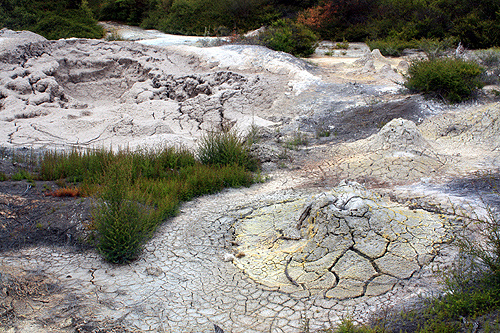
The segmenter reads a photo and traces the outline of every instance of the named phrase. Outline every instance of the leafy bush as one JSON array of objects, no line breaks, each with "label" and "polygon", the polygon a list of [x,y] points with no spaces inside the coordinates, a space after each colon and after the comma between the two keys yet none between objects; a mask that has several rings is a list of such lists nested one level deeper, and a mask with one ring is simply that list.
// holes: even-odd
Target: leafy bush
[{"label": "leafy bush", "polygon": [[452,50],[458,43],[456,39],[452,37],[450,37],[443,40],[438,39],[434,38],[423,38],[417,42],[418,48],[424,52],[429,59],[437,58],[442,57],[446,55],[446,53],[450,53]]},{"label": "leafy bush", "polygon": [[317,45],[318,38],[312,31],[304,25],[300,24],[288,19],[282,19],[273,23],[260,37],[261,42],[267,47],[274,50],[286,52],[299,57],[306,57],[313,54]]},{"label": "leafy bush", "polygon": [[414,92],[419,92],[441,98],[451,102],[460,102],[467,99],[470,99],[477,90],[483,87],[480,77],[483,70],[477,63],[453,58],[439,58],[433,59],[415,61],[410,65],[404,86]]},{"label": "leafy bush", "polygon": [[496,84],[500,82],[500,48],[490,48],[490,49],[478,51],[475,53],[478,59],[480,64],[485,68],[482,78],[485,84]]},{"label": "leafy bush", "polygon": [[136,258],[140,251],[143,244],[150,236],[154,230],[155,224],[152,212],[152,208],[138,202],[134,197],[130,195],[130,184],[132,173],[132,165],[126,161],[112,165],[105,174],[106,183],[103,185],[103,189],[99,196],[99,203],[93,213],[94,225],[99,234],[97,238],[97,248],[106,260],[110,262],[119,264],[129,262]]},{"label": "leafy bush", "polygon": [[67,10],[62,12],[50,12],[44,15],[35,25],[31,27],[31,30],[49,39],[55,39],[75,37],[84,38],[99,38],[103,37],[104,31],[102,27],[98,26],[93,18],[87,15],[88,13],[82,10]]},{"label": "leafy bush", "polygon": [[33,181],[34,177],[31,173],[23,169],[21,169],[13,175],[11,176],[12,180],[17,181],[24,180]]},{"label": "leafy bush", "polygon": [[0,11],[0,26],[9,28],[15,30],[31,30],[49,39],[55,39],[72,37],[91,38],[101,38],[103,35],[103,29],[98,25],[86,1],[59,0],[55,1],[9,0],[3,0]]}]

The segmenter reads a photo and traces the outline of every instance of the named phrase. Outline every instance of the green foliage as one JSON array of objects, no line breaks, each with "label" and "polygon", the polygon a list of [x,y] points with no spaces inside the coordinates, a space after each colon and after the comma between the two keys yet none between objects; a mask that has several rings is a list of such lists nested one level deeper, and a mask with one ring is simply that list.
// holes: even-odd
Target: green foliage
[{"label": "green foliage", "polygon": [[103,35],[103,29],[98,25],[86,1],[58,0],[47,1],[27,0],[2,0],[2,10],[0,10],[0,25],[15,30],[30,30],[39,34],[49,39],[55,39],[72,37],[91,38],[101,38]]},{"label": "green foliage", "polygon": [[8,178],[6,174],[2,172],[0,172],[0,181],[6,181]]},{"label": "green foliage", "polygon": [[413,62],[410,66],[406,78],[405,87],[414,92],[419,92],[436,97],[440,97],[450,102],[459,102],[471,98],[474,92],[483,87],[480,77],[483,70],[477,63],[451,58],[436,58],[438,59],[421,60]]},{"label": "green foliage", "polygon": [[383,332],[377,328],[373,328],[366,326],[361,326],[363,325],[356,326],[351,319],[343,319],[342,321],[336,328],[332,333],[374,333]]},{"label": "green foliage", "polygon": [[132,171],[132,165],[130,160],[124,160],[110,166],[104,175],[105,182],[99,195],[99,202],[97,207],[93,213],[94,225],[99,234],[97,240],[97,248],[106,260],[110,262],[119,264],[128,262],[136,258],[140,251],[143,244],[150,236],[154,230],[155,225],[153,215],[153,209],[147,205],[139,203],[131,194],[129,189],[131,185]]},{"label": "green foliage", "polygon": [[198,156],[207,156],[204,164],[196,159],[194,154],[186,149],[167,147],[159,149],[144,149],[136,151],[121,150],[116,153],[102,149],[98,150],[59,152],[46,152],[40,164],[40,178],[47,180],[58,180],[61,184],[65,183],[62,179],[80,182],[79,192],[89,195],[96,195],[98,203],[93,214],[96,232],[96,247],[105,259],[113,263],[125,263],[135,259],[139,254],[145,241],[149,239],[161,222],[175,215],[181,202],[203,195],[217,192],[227,187],[238,187],[251,185],[255,179],[249,169],[256,170],[259,162],[249,154],[247,147],[235,132],[215,132],[206,136],[207,140],[215,145],[212,151],[198,152]]},{"label": "green foliage", "polygon": [[434,38],[423,38],[417,42],[418,48],[426,54],[427,58],[432,59],[441,57],[445,56],[446,53],[450,53],[453,49],[458,43],[456,39],[457,38],[449,37],[442,40]]},{"label": "green foliage", "polygon": [[29,29],[49,39],[55,39],[75,37],[84,38],[101,38],[103,35],[103,31],[102,27],[98,26],[93,18],[89,17],[85,11],[79,9],[75,10],[66,10],[62,12],[50,12],[46,14],[35,24]]},{"label": "green foliage", "polygon": [[307,137],[301,132],[298,131],[294,133],[294,134],[290,139],[285,142],[285,147],[289,149],[297,150],[299,146],[306,146],[308,143]]},{"label": "green foliage", "polygon": [[[478,219],[475,223],[476,235],[473,237],[467,235],[463,235],[460,239],[461,250],[474,258],[480,262],[482,266],[478,269],[486,270],[487,275],[491,276],[491,282],[496,282],[496,286],[500,291],[500,212],[494,211],[492,207],[487,207],[487,217]],[[479,237],[482,241],[477,241]],[[493,190],[498,192],[498,189]],[[500,298],[498,302],[500,305]]]},{"label": "green foliage", "polygon": [[306,26],[287,19],[282,19],[273,23],[260,37],[261,42],[266,46],[274,50],[286,52],[299,57],[306,57],[313,54],[317,45],[317,36],[308,28]]},{"label": "green foliage", "polygon": [[475,52],[479,62],[485,69],[484,74],[483,72],[482,79],[485,84],[498,84],[500,81],[500,48],[489,48],[491,49],[482,50]]},{"label": "green foliage", "polygon": [[280,16],[275,10],[269,1],[263,0],[216,0],[212,1],[194,0],[167,0],[157,2],[154,7],[148,13],[145,19],[142,21],[141,26],[151,28],[156,28],[169,33],[224,36],[235,32],[248,30],[257,28]]},{"label": "green foliage", "polygon": [[256,159],[251,156],[248,146],[244,144],[244,139],[239,136],[235,131],[211,131],[202,137],[198,149],[198,158],[203,164],[210,165],[238,165],[248,169],[255,172],[258,168],[258,163]]},{"label": "green foliage", "polygon": [[12,180],[16,181],[25,180],[32,181],[34,180],[34,176],[29,172],[23,169],[21,169],[13,175],[11,176]]}]

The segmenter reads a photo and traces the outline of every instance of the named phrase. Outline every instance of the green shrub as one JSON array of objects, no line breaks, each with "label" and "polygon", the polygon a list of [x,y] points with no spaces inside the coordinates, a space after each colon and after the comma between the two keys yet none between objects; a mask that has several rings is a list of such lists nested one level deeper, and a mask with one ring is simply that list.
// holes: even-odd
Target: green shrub
[{"label": "green shrub", "polygon": [[0,172],[0,181],[6,181],[8,178],[6,174],[2,172]]},{"label": "green shrub", "polygon": [[68,10],[61,12],[50,12],[42,16],[40,20],[31,28],[31,30],[49,39],[55,39],[75,37],[82,38],[101,38],[104,34],[103,28],[97,25],[97,23],[93,18],[88,16],[86,11],[78,9],[76,10]]},{"label": "green shrub", "polygon": [[294,133],[294,135],[285,142],[285,147],[289,149],[297,150],[299,146],[305,146],[308,144],[308,140],[306,136],[301,132],[298,131]]},{"label": "green shrub", "polygon": [[244,143],[244,139],[239,136],[235,131],[211,131],[202,137],[198,149],[197,156],[201,163],[208,165],[216,165],[220,166],[229,165],[239,165],[251,171],[256,171],[258,168],[258,161],[250,154],[248,146]]},{"label": "green shrub", "polygon": [[456,39],[452,37],[450,37],[443,40],[434,38],[423,38],[417,42],[418,48],[423,51],[426,55],[428,59],[432,59],[441,57],[445,56],[446,53],[450,53],[453,49],[458,43]]},{"label": "green shrub", "polygon": [[485,69],[483,74],[482,79],[486,84],[496,84],[500,82],[500,48],[492,48],[484,50],[476,51],[475,54],[479,60],[479,62]]},{"label": "green shrub", "polygon": [[105,174],[106,181],[99,196],[99,202],[93,213],[94,225],[98,232],[97,243],[97,249],[108,262],[120,264],[129,262],[136,258],[140,252],[143,243],[150,237],[156,225],[152,208],[144,204],[138,202],[134,197],[130,195],[130,184],[132,173],[132,165],[126,161],[123,163],[117,163],[111,166]]},{"label": "green shrub", "polygon": [[281,19],[274,22],[264,33],[260,35],[260,41],[267,47],[274,50],[286,52],[294,55],[298,57],[306,57],[312,55],[316,48],[318,39],[316,35],[308,28],[306,26],[288,19]]},{"label": "green shrub", "polygon": [[33,181],[34,177],[31,173],[23,169],[21,169],[13,175],[12,176],[12,180],[17,181],[24,180]]},{"label": "green shrub", "polygon": [[470,99],[477,90],[483,87],[480,77],[483,70],[477,63],[453,58],[436,58],[438,59],[421,60],[413,62],[409,67],[404,86],[413,92],[419,92],[443,99],[450,102],[460,102],[464,100]]}]

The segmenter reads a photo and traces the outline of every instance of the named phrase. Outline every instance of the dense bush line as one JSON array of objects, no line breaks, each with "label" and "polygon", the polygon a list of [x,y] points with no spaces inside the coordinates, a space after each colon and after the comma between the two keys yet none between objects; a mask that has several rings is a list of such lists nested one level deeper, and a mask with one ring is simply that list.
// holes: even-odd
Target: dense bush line
[{"label": "dense bush line", "polygon": [[30,29],[51,39],[71,36],[96,38],[102,36],[102,31],[96,24],[96,20],[113,20],[149,28],[155,28],[169,33],[207,35],[230,35],[265,26],[269,26],[281,19],[292,19],[311,29],[323,39],[357,41],[383,41],[401,48],[394,41],[408,42],[424,39],[443,40],[449,38],[460,41],[468,48],[486,48],[500,45],[500,2],[496,0],[439,0],[417,1],[395,0],[318,0],[296,1],[271,0],[74,0],[0,0],[0,26],[15,29]]},{"label": "dense bush line", "polygon": [[91,38],[101,38],[104,32],[102,28],[97,25],[97,21],[86,0],[54,0],[50,1],[34,0],[0,0],[0,27],[6,27],[15,30],[29,30],[39,34],[49,39],[54,39],[74,37]]}]

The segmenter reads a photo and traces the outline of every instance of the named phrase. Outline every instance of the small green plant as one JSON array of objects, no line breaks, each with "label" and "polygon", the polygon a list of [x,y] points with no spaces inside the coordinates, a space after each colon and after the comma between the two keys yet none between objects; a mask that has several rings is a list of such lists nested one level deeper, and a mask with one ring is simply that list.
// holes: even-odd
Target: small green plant
[{"label": "small green plant", "polygon": [[457,44],[457,40],[453,37],[449,37],[443,40],[434,38],[423,38],[417,42],[418,48],[423,51],[426,55],[428,59],[433,59],[445,56],[446,53],[450,53],[453,47]]},{"label": "small green plant", "polygon": [[482,80],[487,84],[498,84],[500,81],[500,48],[491,48],[486,50],[476,51],[475,54],[478,59],[480,64],[485,68],[485,70],[482,76]]},{"label": "small green plant", "polygon": [[285,143],[286,148],[290,149],[297,150],[299,146],[305,146],[308,144],[308,140],[306,136],[306,135],[299,131],[296,131],[293,136],[287,141]]},{"label": "small green plant", "polygon": [[117,31],[113,31],[107,34],[106,33],[105,40],[108,41],[124,41],[124,40]]},{"label": "small green plant", "polygon": [[103,187],[102,191],[99,195],[99,202],[93,213],[94,225],[98,232],[97,243],[97,248],[106,260],[112,263],[120,264],[129,262],[136,258],[140,252],[142,245],[150,236],[154,230],[153,211],[151,208],[144,204],[139,203],[131,194],[130,187],[130,182],[132,178],[132,164],[125,162],[112,165],[105,174],[105,178],[107,182]]},{"label": "small green plant", "polygon": [[0,172],[0,181],[4,181],[8,180],[8,178],[6,174],[2,172]]},{"label": "small green plant", "polygon": [[341,41],[343,42],[337,42],[335,46],[336,49],[342,49],[346,50],[349,49],[349,42],[348,42],[345,40]]},{"label": "small green plant", "polygon": [[33,175],[29,172],[23,169],[21,169],[13,175],[12,176],[12,180],[16,181],[25,180],[29,181],[29,182],[33,181]]},{"label": "small green plant", "polygon": [[377,328],[373,328],[363,325],[355,325],[351,319],[346,319],[344,318],[341,322],[332,332],[333,333],[379,333],[383,332]]},{"label": "small green plant", "polygon": [[327,127],[323,126],[319,126],[316,130],[316,136],[317,138],[330,137],[331,133],[331,132]]},{"label": "small green plant", "polygon": [[246,144],[251,145],[259,142],[261,138],[260,130],[258,126],[254,125],[252,125],[249,130],[244,140]]},{"label": "small green plant", "polygon": [[419,60],[411,63],[406,76],[404,86],[413,92],[419,92],[430,95],[434,97],[440,97],[445,100],[451,102],[460,102],[472,98],[473,94],[484,85],[480,79],[480,76],[483,70],[477,63],[453,58],[435,58],[437,59]]}]

